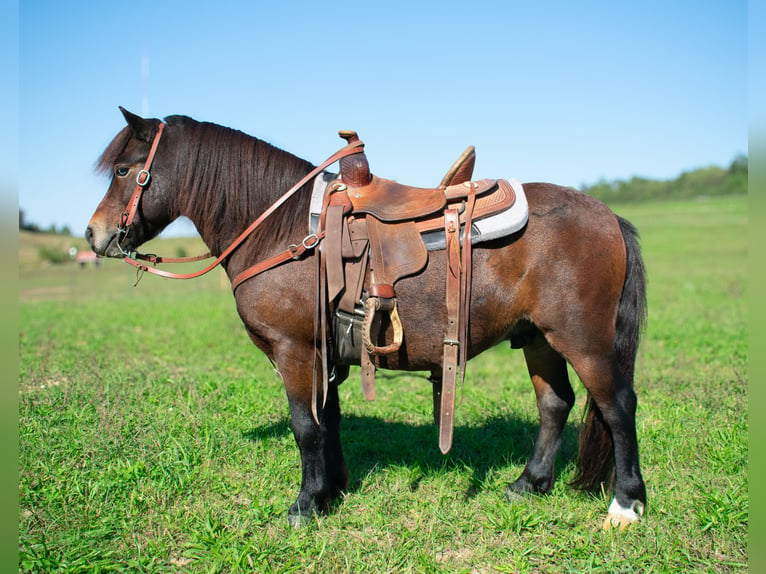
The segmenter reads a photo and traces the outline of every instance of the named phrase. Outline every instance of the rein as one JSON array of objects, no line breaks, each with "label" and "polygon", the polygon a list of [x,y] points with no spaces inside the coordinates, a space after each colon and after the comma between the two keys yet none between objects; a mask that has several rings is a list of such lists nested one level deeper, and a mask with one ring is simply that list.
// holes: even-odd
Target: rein
[{"label": "rein", "polygon": [[[210,253],[192,257],[170,258],[135,252],[127,252],[121,249],[120,242],[127,234],[135,216],[142,195],[150,179],[150,170],[165,124],[160,123],[143,169],[139,171],[136,181],[136,187],[121,218],[118,228],[118,246],[124,255],[123,261],[136,268],[139,274],[148,273],[171,279],[189,279],[201,276],[209,272],[221,263],[271,215],[303,186],[329,166],[342,158],[359,152],[359,148],[364,146],[363,142],[358,140],[340,149],[311,171],[286,192],[254,221],[208,266],[198,271],[183,274],[163,270],[148,266],[140,261],[147,261],[155,265],[162,262],[171,263],[200,261],[212,257]],[[231,283],[234,291],[241,283],[254,276],[288,261],[300,259],[306,252],[314,249],[324,237],[324,232],[307,235],[299,244],[289,245],[286,250],[266,260],[254,265],[237,275]]]}]

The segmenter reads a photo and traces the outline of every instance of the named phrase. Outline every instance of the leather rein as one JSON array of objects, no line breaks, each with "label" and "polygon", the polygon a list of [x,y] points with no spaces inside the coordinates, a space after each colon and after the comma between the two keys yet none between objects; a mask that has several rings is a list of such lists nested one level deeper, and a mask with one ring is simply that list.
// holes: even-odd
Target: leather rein
[{"label": "leather rein", "polygon": [[[120,243],[127,234],[136,214],[142,196],[151,179],[150,170],[161,136],[166,124],[161,121],[143,168],[139,172],[136,179],[136,186],[118,225],[118,236],[117,245],[124,256],[123,260],[137,269],[137,284],[144,272],[172,279],[189,279],[201,276],[209,272],[222,262],[270,216],[302,187],[326,168],[342,158],[359,152],[364,145],[360,140],[350,143],[336,152],[306,175],[277,200],[242,232],[213,262],[203,269],[189,273],[176,273],[148,266],[140,261],[147,261],[154,265],[161,263],[181,263],[199,261],[214,257],[210,252],[197,256],[172,258],[123,250]],[[299,244],[292,244],[284,251],[248,268],[236,276],[231,282],[234,291],[242,282],[288,261],[300,259],[306,252],[314,249],[324,237],[324,232],[307,235]]]}]

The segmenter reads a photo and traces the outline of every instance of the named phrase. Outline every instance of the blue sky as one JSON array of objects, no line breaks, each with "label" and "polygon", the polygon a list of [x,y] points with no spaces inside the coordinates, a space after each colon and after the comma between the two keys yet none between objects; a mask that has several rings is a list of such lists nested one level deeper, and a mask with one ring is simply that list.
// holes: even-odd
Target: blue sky
[{"label": "blue sky", "polygon": [[748,152],[747,4],[744,0],[612,2],[502,1],[442,2],[226,2],[163,1],[122,3],[91,0],[41,0],[19,4],[19,204],[29,220],[45,227],[54,222],[81,234],[109,182],[92,172],[95,159],[124,123],[117,105],[158,118],[178,113],[240,129],[317,163],[341,146],[338,129],[356,129],[364,141],[374,172],[414,185],[434,185],[467,144],[477,146],[476,176],[551,182],[575,186],[636,175],[667,179],[689,169],[714,164],[726,167],[737,154]]}]

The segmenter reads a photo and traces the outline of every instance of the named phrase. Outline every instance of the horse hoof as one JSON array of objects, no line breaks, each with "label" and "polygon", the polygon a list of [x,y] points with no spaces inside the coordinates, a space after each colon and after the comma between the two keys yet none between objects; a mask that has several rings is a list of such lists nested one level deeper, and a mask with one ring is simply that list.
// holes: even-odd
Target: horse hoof
[{"label": "horse hoof", "polygon": [[509,485],[506,489],[504,497],[507,502],[513,504],[523,502],[529,499],[531,495],[544,494],[548,492],[551,488],[540,488],[535,486],[535,484],[526,477],[522,475],[521,477]]},{"label": "horse hoof", "polygon": [[309,523],[309,516],[300,514],[288,514],[288,523],[290,527],[297,529],[301,528],[305,526]]},{"label": "horse hoof", "polygon": [[602,530],[610,530],[618,527],[620,531],[624,530],[628,525],[638,522],[644,513],[644,504],[636,499],[629,508],[625,508],[620,505],[615,498],[610,505],[607,516],[602,524]]},{"label": "horse hoof", "polygon": [[504,492],[504,499],[506,503],[512,505],[525,503],[528,498],[528,493],[524,492],[520,492],[509,488]]}]

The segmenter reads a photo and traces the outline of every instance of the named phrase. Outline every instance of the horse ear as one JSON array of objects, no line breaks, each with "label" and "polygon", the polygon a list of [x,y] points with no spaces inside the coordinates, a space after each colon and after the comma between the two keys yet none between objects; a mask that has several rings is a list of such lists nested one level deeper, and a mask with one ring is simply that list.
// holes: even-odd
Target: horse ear
[{"label": "horse ear", "polygon": [[130,112],[121,106],[119,108],[123,115],[134,136],[138,139],[147,143],[152,141],[157,130],[157,120],[146,119]]}]

